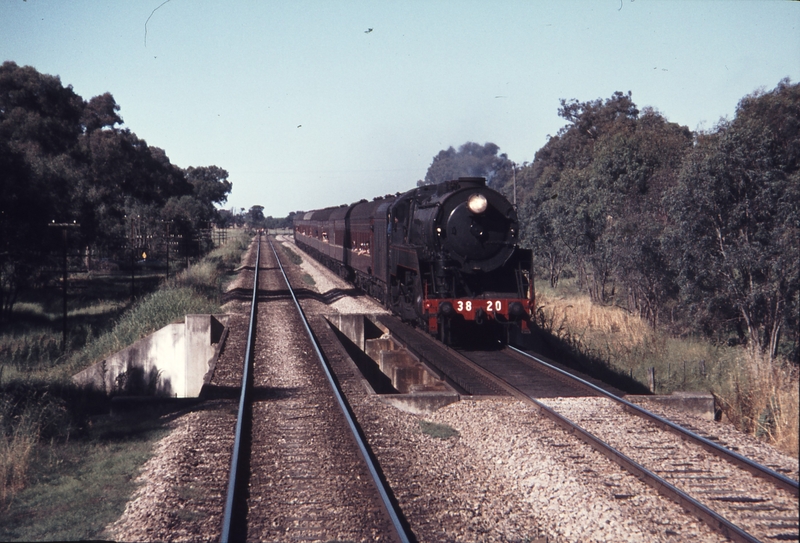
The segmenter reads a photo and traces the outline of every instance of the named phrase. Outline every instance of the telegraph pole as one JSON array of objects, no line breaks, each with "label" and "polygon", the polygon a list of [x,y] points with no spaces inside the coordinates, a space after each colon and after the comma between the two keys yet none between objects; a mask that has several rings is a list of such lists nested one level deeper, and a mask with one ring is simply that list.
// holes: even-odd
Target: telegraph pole
[{"label": "telegraph pole", "polygon": [[63,305],[62,306],[63,311],[62,322],[62,351],[66,351],[67,331],[67,295],[68,273],[68,228],[78,228],[80,225],[75,221],[72,223],[57,223],[53,220],[49,226],[55,228],[61,228],[63,235],[63,256],[62,279]]},{"label": "telegraph pole", "polygon": [[516,211],[517,208],[517,201],[516,178],[516,164],[512,161],[513,183],[513,206]]}]

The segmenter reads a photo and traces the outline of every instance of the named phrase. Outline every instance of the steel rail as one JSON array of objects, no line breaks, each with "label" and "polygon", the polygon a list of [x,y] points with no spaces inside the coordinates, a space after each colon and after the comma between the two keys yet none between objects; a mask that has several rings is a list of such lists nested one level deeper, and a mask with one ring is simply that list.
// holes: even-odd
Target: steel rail
[{"label": "steel rail", "polygon": [[529,398],[541,412],[545,414],[569,433],[575,433],[582,440],[631,473],[663,495],[671,499],[702,520],[712,528],[733,541],[741,543],[759,543],[758,539],[723,517],[715,511],[690,496],[626,455],[549,407],[535,399]]},{"label": "steel rail", "polygon": [[402,514],[395,505],[390,497],[389,493],[376,465],[376,461],[368,448],[349,406],[334,376],[327,360],[320,348],[306,316],[295,294],[272,241],[268,239],[290,294],[293,300],[305,329],[339,406],[358,446],[361,455],[365,462],[394,528],[401,542],[408,543],[416,540],[401,518]]},{"label": "steel rail", "polygon": [[257,303],[258,281],[260,263],[261,233],[259,232],[257,239],[257,247],[256,260],[254,268],[254,279],[246,351],[244,359],[242,383],[235,434],[235,438],[229,475],[229,480],[223,522],[222,534],[220,539],[221,543],[230,543],[235,504],[239,497],[237,482],[242,443],[242,437],[246,408],[249,401],[250,391],[250,370],[252,366],[252,357],[255,338],[255,324],[257,313]]},{"label": "steel rail", "polygon": [[559,368],[539,357],[508,345],[509,349],[525,357],[534,361],[548,370],[588,388],[598,394],[621,404],[627,409],[681,436],[682,438],[697,442],[710,452],[721,457],[756,476],[762,478],[783,489],[799,495],[798,482],[735,452],[655,414],[631,402],[613,394],[589,382]]},{"label": "steel rail", "polygon": [[[677,503],[727,538],[738,543],[759,543],[758,539],[731,522],[626,455],[575,423],[501,378],[491,371],[476,364],[463,354],[457,353],[469,365],[478,368],[498,381],[512,396],[532,405],[541,413],[552,420],[566,431],[574,434],[580,439],[666,497]],[[575,377],[565,372],[568,377]]]}]

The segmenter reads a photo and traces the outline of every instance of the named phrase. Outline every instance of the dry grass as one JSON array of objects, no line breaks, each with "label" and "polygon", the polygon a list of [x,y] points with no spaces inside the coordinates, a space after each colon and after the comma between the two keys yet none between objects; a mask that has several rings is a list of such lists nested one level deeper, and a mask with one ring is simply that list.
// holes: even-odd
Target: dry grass
[{"label": "dry grass", "polygon": [[538,293],[537,298],[540,319],[546,328],[562,338],[568,338],[580,342],[593,340],[602,337],[612,337],[615,344],[624,349],[632,349],[654,340],[654,333],[644,320],[618,307],[594,305],[587,296],[564,297],[550,294]]},{"label": "dry grass", "polygon": [[7,499],[25,486],[27,475],[40,433],[40,424],[38,419],[31,410],[27,409],[21,414],[15,414],[13,406],[3,405],[0,414],[0,503],[5,503]]},{"label": "dry grass", "polygon": [[761,353],[749,349],[742,352],[731,369],[727,379],[716,393],[726,415],[735,425],[744,431],[767,440],[785,452],[797,456],[799,451],[798,421],[800,417],[800,392],[798,368],[785,361],[778,359],[771,360]]}]

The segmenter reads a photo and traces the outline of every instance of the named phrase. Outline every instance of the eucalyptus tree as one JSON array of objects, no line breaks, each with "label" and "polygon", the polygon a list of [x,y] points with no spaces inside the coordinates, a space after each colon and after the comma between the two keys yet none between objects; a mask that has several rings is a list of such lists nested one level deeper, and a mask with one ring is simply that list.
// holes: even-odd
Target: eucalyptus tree
[{"label": "eucalyptus tree", "polygon": [[559,113],[568,123],[537,152],[533,163],[521,172],[527,198],[522,210],[523,235],[533,249],[540,268],[547,271],[552,286],[556,286],[562,274],[572,272],[577,274],[579,285],[596,302],[621,304],[657,325],[664,308],[677,296],[674,269],[669,265],[670,257],[662,238],[668,222],[662,195],[675,184],[683,157],[692,144],[692,133],[686,128],[669,122],[653,108],[638,109],[629,93],[616,92],[609,99],[584,102],[562,99]]},{"label": "eucalyptus tree", "polygon": [[777,354],[784,329],[792,337],[797,358],[800,282],[800,126],[800,85],[784,80],[772,91],[754,93],[740,100],[734,120],[722,122],[713,134],[702,135],[683,166],[677,188],[669,198],[675,223],[673,239],[680,252],[680,274],[683,299],[708,330],[737,331],[742,340],[773,357]]}]

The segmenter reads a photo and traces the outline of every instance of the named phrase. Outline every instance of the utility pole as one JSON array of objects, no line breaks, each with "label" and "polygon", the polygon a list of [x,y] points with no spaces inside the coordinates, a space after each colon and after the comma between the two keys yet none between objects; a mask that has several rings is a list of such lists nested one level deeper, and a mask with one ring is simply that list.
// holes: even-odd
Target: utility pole
[{"label": "utility pole", "polygon": [[63,295],[62,314],[62,351],[66,351],[67,333],[67,297],[68,275],[68,228],[78,228],[80,225],[75,221],[72,223],[55,223],[54,219],[48,226],[61,229],[63,234],[63,255],[62,278],[62,291]]},{"label": "utility pole", "polygon": [[169,248],[170,242],[169,223],[172,221],[165,221],[166,231],[165,245],[166,247],[166,279],[169,280]]},{"label": "utility pole", "polygon": [[516,180],[516,164],[512,161],[513,183],[513,206],[516,211],[517,205],[517,201]]}]

